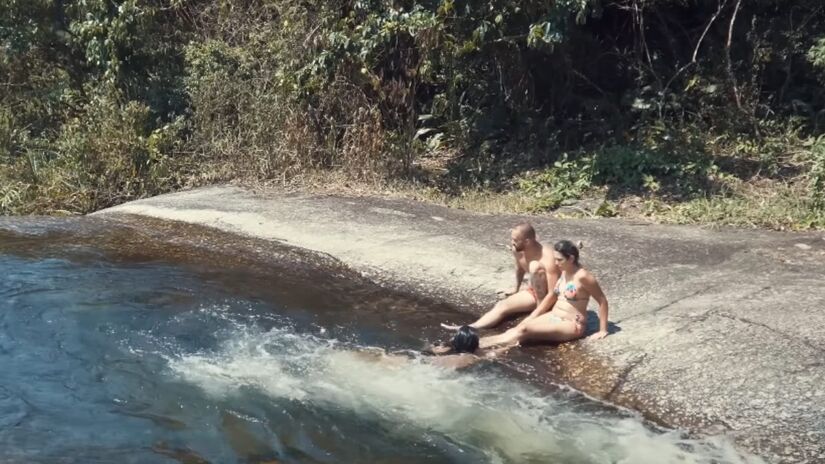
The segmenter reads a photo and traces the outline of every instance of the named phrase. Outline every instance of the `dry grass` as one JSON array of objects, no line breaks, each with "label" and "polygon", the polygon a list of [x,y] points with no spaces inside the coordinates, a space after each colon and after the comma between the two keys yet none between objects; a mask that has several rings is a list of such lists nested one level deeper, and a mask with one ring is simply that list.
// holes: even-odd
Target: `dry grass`
[{"label": "dry grass", "polygon": [[[744,183],[728,195],[702,198],[681,202],[670,202],[655,196],[629,196],[611,203],[611,210],[618,217],[630,220],[657,223],[727,226],[781,230],[798,230],[825,229],[825,212],[812,209],[802,193],[805,185],[763,181],[757,184]],[[545,215],[560,218],[590,218],[599,216],[596,208],[601,202],[588,202],[557,210],[535,213],[536,198],[517,191],[501,192],[478,190],[465,190],[457,194],[450,194],[414,182],[401,180],[392,181],[382,180],[372,182],[354,179],[342,171],[317,171],[303,174],[286,182],[256,180],[252,179],[238,180],[235,183],[262,193],[293,193],[330,194],[354,196],[383,196],[409,199],[486,214],[528,214]]]},{"label": "dry grass", "polygon": [[775,182],[760,184],[741,184],[733,194],[696,199],[680,203],[669,204],[657,199],[650,199],[634,213],[656,222],[684,224],[702,224],[783,230],[825,229],[825,211],[813,208],[801,185]]}]

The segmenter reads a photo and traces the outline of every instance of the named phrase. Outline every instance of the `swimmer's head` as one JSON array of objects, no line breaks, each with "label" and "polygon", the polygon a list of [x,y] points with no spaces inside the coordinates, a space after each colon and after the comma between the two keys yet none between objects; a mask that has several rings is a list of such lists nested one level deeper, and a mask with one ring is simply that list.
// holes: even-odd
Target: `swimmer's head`
[{"label": "swimmer's head", "polygon": [[471,353],[475,352],[479,345],[479,336],[477,331],[475,328],[465,325],[460,328],[449,343],[453,351],[457,353]]}]

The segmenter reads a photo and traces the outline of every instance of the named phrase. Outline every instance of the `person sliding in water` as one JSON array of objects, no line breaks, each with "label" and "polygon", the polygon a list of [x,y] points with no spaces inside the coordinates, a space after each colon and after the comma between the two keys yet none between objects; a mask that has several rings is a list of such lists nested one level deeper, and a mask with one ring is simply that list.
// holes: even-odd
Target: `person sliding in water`
[{"label": "person sliding in water", "polygon": [[428,350],[435,355],[430,362],[431,364],[448,368],[459,369],[467,367],[485,359],[490,360],[507,351],[515,345],[504,346],[494,349],[485,349],[480,347],[480,339],[477,330],[470,326],[467,325],[460,327],[447,345],[435,346]]},{"label": "person sliding in water", "polygon": [[[506,298],[495,305],[491,310],[468,326],[475,329],[482,329],[494,327],[510,316],[521,313],[531,312],[521,323],[526,323],[534,319],[539,315],[546,312],[555,304],[557,297],[554,293],[547,291],[555,284],[561,272],[554,262],[552,249],[546,248],[537,240],[535,231],[532,225],[528,223],[520,223],[511,230],[511,246],[516,264],[515,269],[516,281],[514,290],[504,292]],[[445,328],[456,331],[460,326],[456,325],[440,324]],[[521,288],[526,275],[528,283],[526,287]]]},{"label": "person sliding in water", "polygon": [[509,346],[529,341],[546,341],[558,343],[571,341],[585,336],[587,303],[591,297],[599,304],[599,331],[589,337],[593,339],[601,339],[608,335],[608,301],[594,276],[579,264],[579,250],[571,241],[563,240],[554,244],[554,262],[561,270],[561,276],[556,284],[552,293],[558,297],[551,311],[546,314],[538,313],[530,320],[526,320],[515,327],[501,334],[481,338],[479,344],[481,349],[499,345]]},{"label": "person sliding in water", "polygon": [[[432,346],[423,352],[434,356],[424,358],[427,363],[443,368],[458,369],[468,367],[484,359],[492,358],[510,347],[506,347],[493,350],[482,350],[478,348],[480,339],[476,329],[465,325],[459,328],[447,344]],[[408,356],[389,353],[381,349],[376,350],[361,350],[357,355],[364,359],[370,359],[389,366],[404,367],[410,360]]]}]

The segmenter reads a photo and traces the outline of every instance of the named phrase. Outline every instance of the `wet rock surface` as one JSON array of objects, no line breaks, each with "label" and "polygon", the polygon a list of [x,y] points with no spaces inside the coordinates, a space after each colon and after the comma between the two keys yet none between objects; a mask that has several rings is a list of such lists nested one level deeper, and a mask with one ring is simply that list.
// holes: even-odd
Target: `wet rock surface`
[{"label": "wet rock surface", "polygon": [[[133,214],[206,225],[230,232],[276,241],[328,255],[377,282],[455,305],[476,315],[493,305],[496,289],[513,284],[512,259],[506,249],[510,226],[526,218],[533,223],[545,245],[563,238],[584,241],[583,262],[599,278],[610,301],[612,335],[601,341],[582,341],[555,348],[527,347],[525,353],[546,361],[556,379],[601,399],[638,410],[655,421],[701,433],[727,433],[745,448],[776,462],[825,462],[825,260],[825,233],[787,233],[642,224],[610,219],[571,220],[501,215],[482,215],[399,199],[254,193],[233,187],[213,187],[136,201],[96,214],[113,220]],[[597,318],[591,313],[590,332],[596,328]]]}]

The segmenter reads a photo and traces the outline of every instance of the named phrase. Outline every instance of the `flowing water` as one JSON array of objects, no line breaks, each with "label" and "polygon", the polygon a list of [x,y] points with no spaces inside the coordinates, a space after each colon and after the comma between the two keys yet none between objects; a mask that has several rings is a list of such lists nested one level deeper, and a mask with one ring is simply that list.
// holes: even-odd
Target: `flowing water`
[{"label": "flowing water", "polygon": [[536,462],[568,463],[759,462],[756,458],[740,455],[724,437],[689,439],[679,432],[659,429],[631,413],[592,401],[571,390],[538,384],[501,362],[483,362],[461,372],[437,367],[419,352],[426,340],[443,336],[436,323],[460,317],[452,308],[384,290],[327,259],[308,256],[289,249],[196,229],[145,222],[128,227],[87,218],[71,220],[32,219],[0,221],[0,462],[368,463],[427,463]]}]

